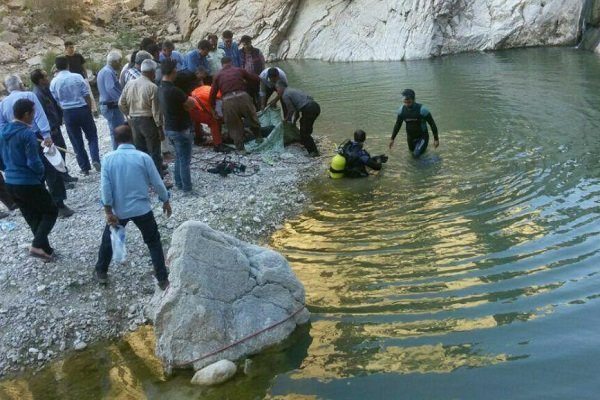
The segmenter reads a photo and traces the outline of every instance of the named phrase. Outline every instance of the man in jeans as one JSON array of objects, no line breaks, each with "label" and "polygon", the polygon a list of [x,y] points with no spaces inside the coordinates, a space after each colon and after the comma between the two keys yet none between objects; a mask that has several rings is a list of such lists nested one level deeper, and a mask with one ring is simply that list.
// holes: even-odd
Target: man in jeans
[{"label": "man in jeans", "polygon": [[43,183],[44,177],[44,165],[40,157],[39,146],[36,135],[32,127],[35,111],[34,102],[23,97],[15,102],[13,108],[14,120],[2,126],[0,133],[0,170],[4,171],[6,179],[6,189],[20,210],[24,218],[34,234],[34,238],[29,251],[30,256],[40,258],[46,261],[52,261],[54,254],[54,250],[50,245],[48,237],[54,226],[58,215],[58,210],[51,196]]},{"label": "man in jeans", "polygon": [[175,149],[175,168],[174,175],[176,187],[187,194],[192,194],[192,188],[190,167],[193,139],[194,135],[191,129],[191,120],[188,112],[194,105],[194,101],[190,98],[180,89],[174,85],[175,80],[177,76],[176,62],[172,60],[167,60],[161,63],[162,79],[159,89],[159,102],[163,117],[165,134]]},{"label": "man in jeans", "polygon": [[107,121],[110,133],[112,148],[114,151],[117,147],[114,139],[114,129],[118,126],[124,124],[125,120],[123,115],[119,109],[118,102],[122,92],[118,76],[121,66],[122,54],[117,50],[113,50],[108,53],[106,60],[106,65],[98,72],[97,79],[97,85],[99,94],[100,112]]},{"label": "man in jeans", "polygon": [[118,146],[117,150],[109,153],[103,158],[103,165],[101,175],[101,197],[106,217],[106,225],[104,230],[95,268],[95,276],[100,284],[106,284],[108,279],[108,268],[112,258],[112,248],[110,234],[110,226],[120,225],[124,227],[130,220],[138,227],[149,250],[157,281],[161,290],[165,290],[169,284],[164,255],[157,224],[152,211],[149,194],[150,186],[157,194],[159,199],[163,204],[163,211],[169,218],[172,212],[169,200],[169,194],[160,177],[151,158],[146,154],[135,149],[131,129],[125,125],[115,128],[115,140]]},{"label": "man in jeans", "polygon": [[119,101],[119,108],[124,114],[128,116],[133,133],[134,139],[134,143],[137,149],[146,153],[151,156],[156,166],[158,172],[162,177],[162,160],[161,145],[162,117],[160,111],[158,97],[158,88],[154,82],[157,65],[153,60],[144,60],[141,65],[141,70],[142,76],[128,82],[123,90],[123,93]]},{"label": "man in jeans", "polygon": [[91,94],[82,76],[68,71],[68,64],[66,58],[62,57],[57,57],[55,61],[55,65],[58,72],[50,84],[50,91],[62,108],[67,132],[76,154],[77,161],[83,175],[88,175],[91,168],[87,153],[84,144],[82,134],[82,129],[85,134],[90,152],[92,164],[97,171],[100,171],[100,163],[97,130],[91,111]]}]

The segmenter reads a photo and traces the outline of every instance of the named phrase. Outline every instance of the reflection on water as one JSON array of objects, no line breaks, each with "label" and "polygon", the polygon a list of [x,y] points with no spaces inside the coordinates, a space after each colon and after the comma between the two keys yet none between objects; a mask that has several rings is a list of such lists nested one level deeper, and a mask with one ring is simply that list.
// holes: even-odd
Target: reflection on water
[{"label": "reflection on water", "polygon": [[[308,306],[313,314],[311,325],[297,331],[284,347],[255,357],[248,375],[239,373],[233,382],[209,390],[189,386],[189,370],[166,378],[153,354],[153,337],[147,328],[121,341],[71,356],[36,375],[0,382],[0,399],[118,398],[219,399],[279,399],[512,398],[596,398],[599,385],[595,373],[600,355],[600,303],[599,244],[600,228],[600,59],[592,54],[565,49],[532,49],[486,54],[469,54],[417,62],[334,64],[308,61],[282,64],[294,86],[300,86],[315,97],[323,109],[315,130],[338,144],[358,128],[367,130],[367,147],[373,154],[388,153],[391,158],[381,173],[363,180],[330,180],[324,175],[309,186],[314,200],[309,210],[272,235],[271,246],[284,253],[306,288]],[[414,161],[400,139],[391,152],[386,148],[403,87],[414,87],[418,97],[432,112],[440,129],[441,147]]]}]

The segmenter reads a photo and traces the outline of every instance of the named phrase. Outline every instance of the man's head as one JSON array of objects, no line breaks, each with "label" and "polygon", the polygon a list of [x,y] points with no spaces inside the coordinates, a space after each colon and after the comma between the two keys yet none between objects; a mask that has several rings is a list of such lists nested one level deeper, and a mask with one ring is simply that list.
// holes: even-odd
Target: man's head
[{"label": "man's head", "polygon": [[55,58],[55,66],[58,72],[59,71],[63,71],[68,69],[68,61],[66,57],[60,56]]},{"label": "man's head", "polygon": [[13,110],[14,118],[27,124],[30,126],[34,118],[34,102],[28,99],[20,99],[15,102],[13,106]]},{"label": "man's head", "polygon": [[363,130],[359,129],[354,132],[354,141],[362,143],[364,143],[366,139],[366,132]]},{"label": "man's head", "polygon": [[267,72],[267,77],[270,82],[275,83],[279,80],[280,74],[278,69],[274,67],[270,68],[269,68]]},{"label": "man's head", "polygon": [[174,49],[174,44],[170,41],[164,41],[162,44],[162,52],[165,57],[170,58]]},{"label": "man's head", "polygon": [[66,55],[71,56],[75,54],[75,44],[73,41],[67,40],[64,43],[65,53]]},{"label": "man's head", "polygon": [[148,45],[146,49],[147,52],[151,54],[154,60],[158,60],[160,56],[160,51],[161,49],[159,45],[155,43],[151,43],[153,44]]},{"label": "man's head", "polygon": [[161,63],[160,67],[163,80],[165,80],[174,81],[177,75],[177,62],[174,60],[165,60]]},{"label": "man's head", "polygon": [[224,42],[225,47],[230,48],[233,42],[233,35],[232,31],[228,30],[227,30],[222,33],[223,44]]},{"label": "man's head", "polygon": [[151,54],[146,51],[142,50],[141,50],[136,53],[135,60],[135,64],[138,69],[139,69],[141,65],[144,60],[150,60],[153,58]]},{"label": "man's head", "polygon": [[251,49],[252,47],[252,39],[251,37],[247,35],[243,35],[240,40],[240,45],[241,43],[244,47],[245,48]]},{"label": "man's head", "polygon": [[116,127],[114,131],[114,138],[117,145],[124,144],[130,144],[133,142],[133,138],[131,128],[127,125],[121,125],[117,127]]},{"label": "man's head", "polygon": [[25,90],[25,87],[21,79],[18,75],[14,74],[10,74],[5,77],[4,84],[6,89],[10,94],[14,91],[21,91]]},{"label": "man's head", "polygon": [[408,107],[412,106],[415,100],[415,94],[414,90],[410,89],[406,89],[401,92],[403,99],[403,104]]},{"label": "man's head", "polygon": [[140,44],[140,50],[148,51],[148,47],[151,45],[156,43],[154,39],[155,38],[148,37],[147,38],[143,38]]},{"label": "man's head", "polygon": [[156,76],[156,70],[158,65],[154,60],[148,59],[143,61],[140,67],[141,73],[152,81],[154,81]]},{"label": "man's head", "polygon": [[37,86],[45,87],[49,86],[50,82],[50,80],[47,73],[43,70],[38,68],[38,69],[33,70],[30,75],[30,78],[33,84]]},{"label": "man's head", "polygon": [[106,60],[106,64],[112,67],[113,69],[118,70],[121,68],[121,64],[122,56],[121,52],[117,50],[111,50],[107,55]]},{"label": "man's head", "polygon": [[214,34],[211,34],[207,36],[207,40],[210,42],[212,49],[213,50],[217,48],[218,44],[218,36]]},{"label": "man's head", "polygon": [[221,63],[223,67],[228,66],[226,65],[231,65],[232,60],[231,57],[227,56],[225,56],[221,59]]},{"label": "man's head", "polygon": [[198,43],[197,47],[200,54],[201,55],[205,57],[206,57],[211,50],[212,48],[211,43],[207,40],[202,40]]},{"label": "man's head", "polygon": [[284,93],[288,86],[287,83],[282,80],[278,80],[275,86],[277,92],[280,96]]}]

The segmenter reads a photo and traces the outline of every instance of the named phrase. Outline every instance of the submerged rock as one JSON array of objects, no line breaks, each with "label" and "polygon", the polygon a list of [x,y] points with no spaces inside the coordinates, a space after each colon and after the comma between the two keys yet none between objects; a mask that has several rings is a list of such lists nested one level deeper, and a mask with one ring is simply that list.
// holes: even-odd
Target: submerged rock
[{"label": "submerged rock", "polygon": [[157,355],[167,368],[192,366],[197,370],[221,359],[236,360],[283,341],[298,325],[308,321],[309,313],[304,306],[305,296],[304,289],[281,254],[268,249],[247,243],[212,229],[208,225],[198,222],[186,222],[174,232],[168,259],[171,285],[167,291],[156,294],[147,310],[154,323],[157,343]]},{"label": "submerged rock", "polygon": [[192,384],[209,386],[212,385],[216,385],[225,382],[234,376],[237,370],[236,364],[228,360],[222,360],[203,368],[196,372],[191,381]]}]

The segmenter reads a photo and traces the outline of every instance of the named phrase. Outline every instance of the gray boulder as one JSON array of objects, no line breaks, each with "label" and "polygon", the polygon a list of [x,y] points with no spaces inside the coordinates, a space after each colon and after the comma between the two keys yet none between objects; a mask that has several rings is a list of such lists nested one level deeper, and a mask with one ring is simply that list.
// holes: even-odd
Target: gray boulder
[{"label": "gray boulder", "polygon": [[297,325],[307,322],[310,314],[305,307],[305,293],[302,285],[295,276],[285,258],[277,252],[244,242],[226,234],[211,229],[207,224],[190,221],[181,225],[174,233],[168,256],[170,287],[164,292],[157,292],[147,309],[149,317],[153,320],[157,343],[156,353],[167,369],[192,366],[196,370],[223,359],[234,360],[253,354],[282,341],[293,332]]}]

